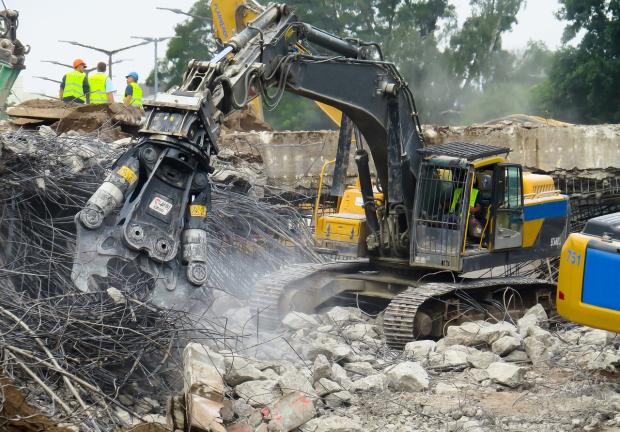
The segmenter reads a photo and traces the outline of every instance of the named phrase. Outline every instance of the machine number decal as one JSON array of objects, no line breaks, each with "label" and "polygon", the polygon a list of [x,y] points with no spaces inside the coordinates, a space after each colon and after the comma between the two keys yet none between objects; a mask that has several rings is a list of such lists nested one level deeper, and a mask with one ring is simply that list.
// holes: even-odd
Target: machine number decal
[{"label": "machine number decal", "polygon": [[173,206],[173,204],[165,200],[160,197],[155,197],[151,202],[149,206],[149,208],[165,216],[169,213]]},{"label": "machine number decal", "polygon": [[551,237],[550,243],[551,247],[558,247],[562,245],[561,237],[553,237],[552,239]]},{"label": "machine number decal", "polygon": [[569,263],[575,265],[580,266],[581,264],[582,255],[572,250],[568,250],[567,259]]}]

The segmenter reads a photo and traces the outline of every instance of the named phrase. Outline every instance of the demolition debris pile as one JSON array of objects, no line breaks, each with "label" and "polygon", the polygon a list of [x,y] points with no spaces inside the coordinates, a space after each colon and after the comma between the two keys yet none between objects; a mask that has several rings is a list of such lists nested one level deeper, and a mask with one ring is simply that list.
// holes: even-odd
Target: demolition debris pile
[{"label": "demolition debris pile", "polygon": [[[187,345],[184,356],[185,400],[193,400],[194,405],[187,407],[187,425],[197,429],[207,421],[215,431],[262,431],[299,430],[305,432],[406,431],[527,431],[612,430],[620,425],[620,336],[608,332],[562,323],[548,317],[540,304],[532,308],[520,319],[477,321],[449,327],[445,337],[438,341],[422,340],[409,343],[402,352],[388,349],[382,336],[381,315],[372,318],[356,308],[332,307],[313,315],[291,312],[283,318],[283,327],[272,333],[256,330],[252,305],[242,308],[221,296],[216,303],[229,319],[243,322],[247,335],[258,335],[232,352],[211,343]],[[206,416],[201,406],[220,407],[221,416]],[[184,430],[176,416],[176,430]],[[259,349],[268,343],[269,349]],[[225,312],[227,301],[231,308]]]},{"label": "demolition debris pile", "polygon": [[[96,134],[86,135],[70,132],[58,136],[52,128],[43,126],[35,130],[9,130],[0,134],[0,285],[0,332],[2,383],[6,403],[1,407],[3,420],[14,430],[39,430],[52,424],[78,425],[80,430],[111,430],[114,425],[127,425],[128,414],[142,418],[165,404],[167,396],[184,383],[179,371],[180,350],[189,340],[217,342],[223,346],[234,345],[235,334],[226,329],[226,325],[206,319],[209,304],[195,304],[193,314],[156,308],[143,302],[152,281],[138,274],[127,277],[121,273],[112,276],[115,285],[100,293],[77,292],[70,279],[74,245],[74,216],[98,186],[111,164],[130,142],[126,139],[107,144],[96,139]],[[211,279],[209,289],[227,291],[241,297],[248,295],[256,277],[287,262],[319,260],[311,249],[310,235],[303,220],[289,207],[269,204],[236,192],[233,185],[215,184],[209,234]],[[133,402],[146,393],[153,394],[152,403],[137,408]],[[42,412],[54,420],[40,418]]]}]

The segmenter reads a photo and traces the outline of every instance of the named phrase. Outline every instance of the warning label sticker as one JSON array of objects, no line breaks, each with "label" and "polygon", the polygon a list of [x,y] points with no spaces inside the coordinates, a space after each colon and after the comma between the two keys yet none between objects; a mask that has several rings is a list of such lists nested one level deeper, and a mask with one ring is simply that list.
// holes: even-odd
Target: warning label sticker
[{"label": "warning label sticker", "polygon": [[190,215],[193,217],[206,217],[207,212],[206,210],[206,206],[202,205],[191,205],[190,208]]},{"label": "warning label sticker", "polygon": [[149,205],[149,208],[166,217],[173,207],[172,203],[158,196],[156,196]]}]

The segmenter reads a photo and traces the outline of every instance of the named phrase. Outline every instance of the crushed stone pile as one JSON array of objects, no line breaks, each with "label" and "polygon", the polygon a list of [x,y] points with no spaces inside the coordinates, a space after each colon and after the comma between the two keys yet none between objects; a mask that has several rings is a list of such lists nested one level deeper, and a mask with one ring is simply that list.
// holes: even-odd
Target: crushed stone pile
[{"label": "crushed stone pile", "polygon": [[[385,344],[381,331],[381,316],[372,318],[356,308],[334,307],[315,315],[293,312],[284,317],[282,330],[255,336],[256,311],[250,306],[240,307],[230,299],[219,298],[219,310],[232,306],[224,315],[244,328],[245,342],[234,351],[211,344],[193,344],[185,348],[200,358],[200,367],[212,368],[221,376],[223,392],[220,422],[230,431],[277,430],[299,430],[305,432],[377,431],[574,431],[611,431],[620,429],[620,335],[548,319],[542,305],[533,306],[521,319],[514,321],[478,321],[448,328],[445,337],[439,341],[422,340],[409,343],[402,352],[390,350]],[[284,397],[289,407],[288,416],[297,418],[296,429],[276,429],[272,413],[280,408]],[[314,414],[307,413],[302,406],[289,403],[287,399],[303,397],[312,402]],[[196,363],[186,362],[184,368],[196,368]]]}]

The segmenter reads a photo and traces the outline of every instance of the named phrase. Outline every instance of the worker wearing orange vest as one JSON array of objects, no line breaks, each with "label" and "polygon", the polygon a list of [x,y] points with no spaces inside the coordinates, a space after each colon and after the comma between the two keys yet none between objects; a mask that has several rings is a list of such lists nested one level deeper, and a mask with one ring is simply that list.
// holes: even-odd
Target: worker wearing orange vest
[{"label": "worker wearing orange vest", "polygon": [[90,90],[90,104],[99,104],[114,103],[114,92],[115,90],[112,81],[106,73],[107,65],[103,62],[99,62],[97,66],[97,71],[88,75],[88,82]]},{"label": "worker wearing orange vest", "polygon": [[59,99],[67,103],[77,103],[82,104],[86,103],[89,92],[89,85],[85,75],[86,63],[81,59],[76,59],[73,63],[74,70],[67,73],[63,78],[60,85]]}]

